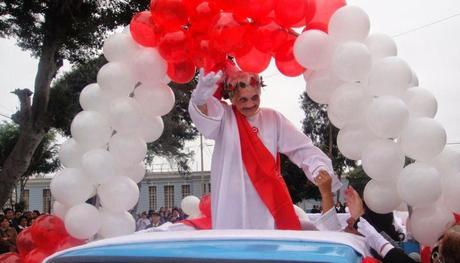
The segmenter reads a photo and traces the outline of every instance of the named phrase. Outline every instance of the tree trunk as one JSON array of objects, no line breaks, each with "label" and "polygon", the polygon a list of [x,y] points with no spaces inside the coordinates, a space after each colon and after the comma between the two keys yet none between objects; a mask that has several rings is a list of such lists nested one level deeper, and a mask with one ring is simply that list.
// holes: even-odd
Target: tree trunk
[{"label": "tree trunk", "polygon": [[10,191],[16,184],[19,178],[27,172],[34,153],[49,128],[47,122],[47,110],[49,97],[49,93],[51,82],[60,66],[59,60],[57,57],[59,42],[53,34],[48,34],[44,39],[35,82],[33,104],[30,98],[32,93],[29,89],[15,90],[13,93],[17,95],[20,101],[20,110],[13,115],[13,120],[19,124],[20,132],[17,142],[12,151],[6,159],[0,172],[0,204],[3,205],[8,199]]}]

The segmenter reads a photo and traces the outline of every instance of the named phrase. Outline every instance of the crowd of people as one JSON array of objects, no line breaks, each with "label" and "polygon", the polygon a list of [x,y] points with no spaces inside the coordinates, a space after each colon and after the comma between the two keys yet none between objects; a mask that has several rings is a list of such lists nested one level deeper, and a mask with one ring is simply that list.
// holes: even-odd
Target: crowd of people
[{"label": "crowd of people", "polygon": [[16,238],[19,233],[25,229],[31,226],[34,221],[40,214],[39,210],[21,212],[23,211],[15,211],[11,208],[7,208],[3,210],[3,214],[0,213],[0,233],[1,237],[0,246],[0,254],[10,252],[17,252],[16,245]]},{"label": "crowd of people", "polygon": [[142,213],[136,216],[136,231],[144,230],[153,227],[157,227],[167,222],[175,223],[185,219],[188,217],[181,209],[177,207],[171,208],[166,209],[165,207],[161,207],[158,211],[151,210],[142,212]]}]

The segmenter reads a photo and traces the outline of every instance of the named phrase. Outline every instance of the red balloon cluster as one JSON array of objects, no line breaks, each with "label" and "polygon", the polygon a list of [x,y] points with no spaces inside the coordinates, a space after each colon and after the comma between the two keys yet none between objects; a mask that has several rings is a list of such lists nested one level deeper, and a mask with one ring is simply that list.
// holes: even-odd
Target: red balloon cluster
[{"label": "red balloon cluster", "polygon": [[317,29],[327,31],[327,25],[332,14],[339,8],[346,4],[345,0],[330,0],[326,1],[318,0],[151,0],[150,11],[140,12],[133,17],[130,26],[130,30],[135,41],[146,47],[157,47],[161,56],[168,62],[168,76],[177,83],[186,83],[193,78],[196,68],[203,68],[207,71],[215,71],[220,69],[229,56],[234,57],[238,65],[243,71],[259,73],[266,69],[273,57],[280,72],[287,76],[298,76],[306,70],[294,60],[293,47],[297,34],[292,28]]},{"label": "red balloon cluster", "polygon": [[3,258],[7,254],[0,256],[0,262],[19,262],[30,263],[41,262],[48,256],[58,251],[86,243],[85,241],[73,238],[67,232],[61,219],[52,215],[43,215],[38,217],[31,227],[24,229],[17,237],[16,243],[19,254],[15,253],[7,253],[9,254],[4,260]]}]

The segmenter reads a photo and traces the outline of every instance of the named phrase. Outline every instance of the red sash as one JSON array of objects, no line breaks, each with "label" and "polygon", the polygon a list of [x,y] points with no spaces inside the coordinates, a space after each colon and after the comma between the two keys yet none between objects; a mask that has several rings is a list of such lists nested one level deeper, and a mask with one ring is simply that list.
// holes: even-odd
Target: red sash
[{"label": "red sash", "polygon": [[279,154],[276,161],[270,152],[265,146],[244,116],[237,110],[233,107],[238,126],[243,163],[254,187],[264,203],[274,218],[276,229],[291,230],[300,230],[301,228],[299,220],[295,212],[290,194],[280,173]]},{"label": "red sash", "polygon": [[[276,229],[289,230],[300,230],[301,228],[299,220],[295,212],[289,192],[281,175],[279,163],[279,154],[276,161],[270,152],[265,146],[244,116],[237,110],[233,108],[234,113],[236,118],[239,132],[242,157],[244,165],[252,183],[258,194],[270,212],[274,219]],[[192,226],[198,229],[211,229],[211,218],[205,217],[194,219],[181,221],[181,223]]]}]

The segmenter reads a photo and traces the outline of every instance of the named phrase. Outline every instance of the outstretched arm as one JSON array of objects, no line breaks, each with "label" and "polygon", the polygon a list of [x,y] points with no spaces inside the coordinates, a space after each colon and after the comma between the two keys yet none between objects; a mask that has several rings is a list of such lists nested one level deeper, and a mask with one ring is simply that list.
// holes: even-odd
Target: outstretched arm
[{"label": "outstretched arm", "polygon": [[334,208],[334,203],[332,189],[332,179],[330,175],[326,172],[324,171],[320,171],[318,176],[315,178],[315,182],[319,189],[321,195],[322,201],[323,213],[325,213]]},{"label": "outstretched arm", "polygon": [[205,75],[203,67],[202,69],[201,67],[198,78],[198,82],[196,88],[192,91],[191,102],[194,103],[203,114],[208,115],[208,111],[207,102],[213,95],[217,89],[217,83],[221,78],[223,74],[222,71],[216,72],[218,73],[211,72]]}]

